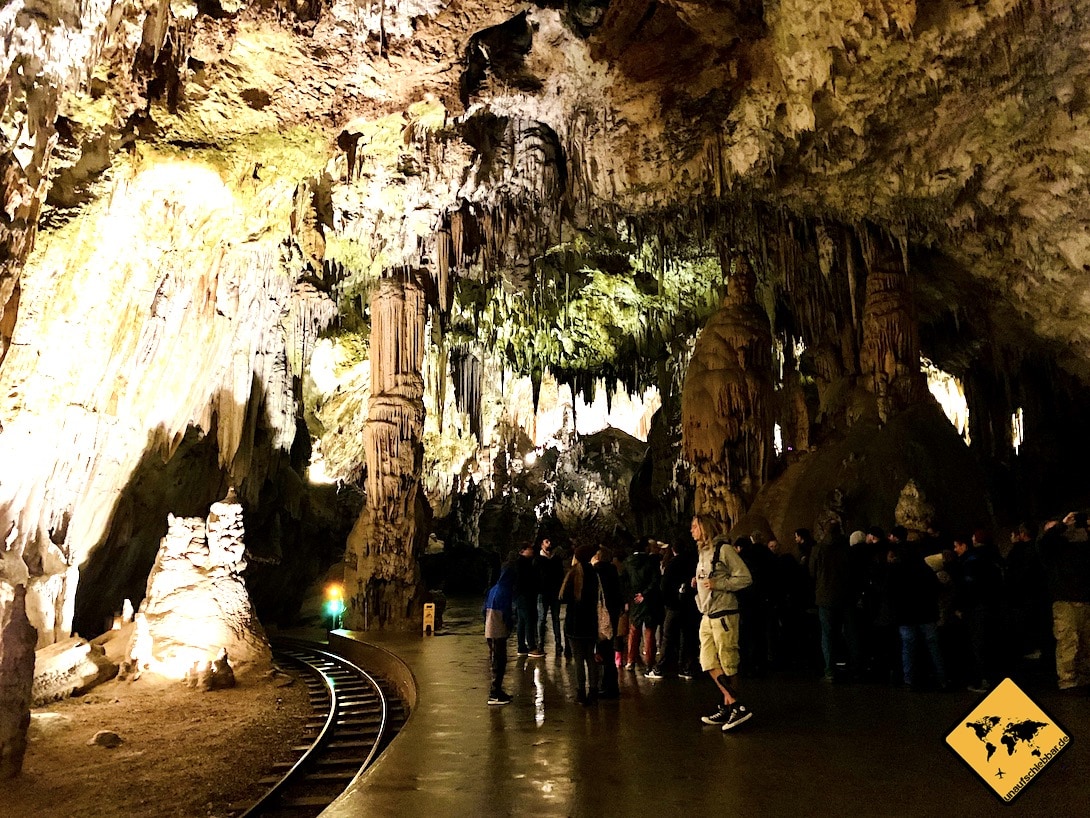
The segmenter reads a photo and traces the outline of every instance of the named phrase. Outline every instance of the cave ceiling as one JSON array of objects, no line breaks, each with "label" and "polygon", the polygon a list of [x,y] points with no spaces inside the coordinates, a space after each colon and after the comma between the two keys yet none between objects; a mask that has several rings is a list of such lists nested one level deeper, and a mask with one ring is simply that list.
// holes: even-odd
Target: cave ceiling
[{"label": "cave ceiling", "polygon": [[[39,220],[41,244],[111,191],[133,165],[172,156],[212,166],[251,212],[235,241],[289,232],[304,264],[334,272],[341,296],[355,297],[384,269],[450,266],[462,284],[436,283],[453,332],[482,332],[524,372],[536,364],[522,352],[540,335],[587,321],[548,363],[559,370],[603,372],[611,357],[654,356],[713,308],[718,244],[751,251],[769,303],[807,277],[836,276],[877,236],[895,246],[915,275],[926,350],[957,368],[982,346],[1043,347],[1072,373],[1090,377],[1087,202],[1090,24],[1080,3],[869,0],[750,2],[603,0],[531,3],[328,0],[173,0],[16,0],[0,12],[4,36],[2,117],[6,202],[2,233],[11,258],[0,270],[0,302],[10,309],[18,259]],[[937,331],[930,351],[928,329],[960,320],[980,333],[959,350]],[[437,233],[452,235],[457,258],[441,261]],[[630,321],[612,309],[627,304],[659,318]],[[613,325],[612,337],[593,341],[593,323]],[[39,215],[33,196],[48,191]],[[591,305],[608,300],[608,316]]]}]

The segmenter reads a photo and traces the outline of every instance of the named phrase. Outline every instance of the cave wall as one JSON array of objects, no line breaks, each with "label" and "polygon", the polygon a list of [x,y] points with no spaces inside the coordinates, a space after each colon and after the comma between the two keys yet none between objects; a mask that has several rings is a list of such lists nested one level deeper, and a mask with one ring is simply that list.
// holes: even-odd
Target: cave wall
[{"label": "cave wall", "polygon": [[[509,7],[491,3],[201,3],[131,0],[52,4],[15,0],[0,10],[0,177],[0,462],[20,465],[0,483],[0,523],[5,561],[0,618],[16,618],[14,586],[27,585],[38,639],[47,641],[71,628],[77,573],[100,547],[134,570],[170,492],[170,471],[150,464],[192,453],[213,486],[234,485],[255,512],[264,499],[284,500],[295,524],[304,494],[289,471],[306,371],[319,335],[333,323],[349,380],[306,417],[350,480],[363,480],[363,384],[377,281],[414,269],[436,334],[489,349],[537,392],[547,369],[579,391],[602,376],[635,387],[681,383],[695,334],[719,306],[723,247],[754,265],[754,297],[782,350],[804,341],[808,351],[792,362],[790,441],[803,450],[837,445],[862,423],[892,423],[923,401],[916,352],[926,353],[965,382],[979,452],[1006,465],[1004,497],[1050,478],[1057,494],[1080,480],[1078,435],[1090,362],[1087,199],[1090,22],[1075,2],[893,3],[741,5],[623,0]],[[414,420],[397,433],[414,455],[398,474],[390,531],[405,537],[387,570],[395,584],[411,581],[425,507],[414,488],[421,431]],[[714,464],[754,461],[729,478],[731,517],[752,500],[768,466],[767,404],[754,399],[730,411],[756,415],[762,446],[721,449]],[[967,321],[938,343],[933,332],[952,312],[927,294],[956,279],[949,301],[976,301],[991,327]],[[1031,426],[1025,453],[1012,455],[1003,425],[1010,409],[1025,405]],[[385,462],[372,456],[366,477],[375,496]],[[1002,374],[1023,366],[1047,374],[1010,380]],[[406,396],[418,415],[416,383]]]},{"label": "cave wall", "polygon": [[[21,464],[0,489],[0,525],[8,534],[8,547],[21,554],[43,586],[30,616],[45,644],[71,631],[72,574],[109,535],[124,486],[133,479],[140,463],[155,457],[162,463],[175,455],[190,426],[215,438],[217,466],[252,504],[266,476],[277,472],[278,460],[255,450],[259,427],[269,430],[267,443],[272,451],[288,451],[295,433],[294,402],[281,314],[286,312],[291,293],[276,244],[256,242],[234,246],[232,233],[243,218],[219,177],[206,168],[184,162],[145,170],[137,166],[122,175],[112,198],[99,209],[96,232],[76,225],[42,247],[24,273],[24,291],[32,296],[17,327],[2,374],[6,423],[0,441],[4,462]],[[113,237],[129,234],[130,251],[118,254]],[[44,587],[62,573],[71,577],[64,590]],[[43,343],[49,337],[64,337],[64,344]]]}]

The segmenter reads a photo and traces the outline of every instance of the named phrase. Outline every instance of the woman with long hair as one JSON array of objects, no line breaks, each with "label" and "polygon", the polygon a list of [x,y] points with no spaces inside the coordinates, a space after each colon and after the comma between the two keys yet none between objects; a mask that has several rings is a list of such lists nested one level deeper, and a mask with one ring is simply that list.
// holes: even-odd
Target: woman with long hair
[{"label": "woman with long hair", "polygon": [[571,566],[561,586],[560,598],[567,605],[564,626],[565,634],[572,650],[575,663],[577,692],[575,701],[585,705],[596,704],[598,696],[598,668],[595,658],[595,647],[598,637],[598,616],[599,582],[597,573],[589,564],[596,551],[593,546],[584,545],[575,549]]}]

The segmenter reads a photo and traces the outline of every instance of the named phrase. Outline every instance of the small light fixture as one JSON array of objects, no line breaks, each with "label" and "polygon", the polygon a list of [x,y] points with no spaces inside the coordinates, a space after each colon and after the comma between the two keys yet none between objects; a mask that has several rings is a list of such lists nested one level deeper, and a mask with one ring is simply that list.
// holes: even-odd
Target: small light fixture
[{"label": "small light fixture", "polygon": [[533,467],[536,462],[538,458],[537,450],[530,450],[524,455],[523,460],[525,467]]},{"label": "small light fixture", "polygon": [[341,626],[342,617],[346,607],[344,599],[344,590],[342,585],[338,583],[331,583],[326,589],[325,613],[329,620],[331,630],[335,630]]}]

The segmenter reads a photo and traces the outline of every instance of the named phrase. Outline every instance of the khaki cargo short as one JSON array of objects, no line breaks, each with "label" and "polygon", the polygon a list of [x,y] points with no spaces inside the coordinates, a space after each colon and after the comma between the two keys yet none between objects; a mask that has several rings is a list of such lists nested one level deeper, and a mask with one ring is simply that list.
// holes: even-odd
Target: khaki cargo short
[{"label": "khaki cargo short", "polygon": [[706,671],[719,668],[730,677],[738,672],[740,654],[739,649],[739,630],[740,614],[736,613],[713,619],[703,615],[699,628],[700,650],[700,662],[702,669]]}]

